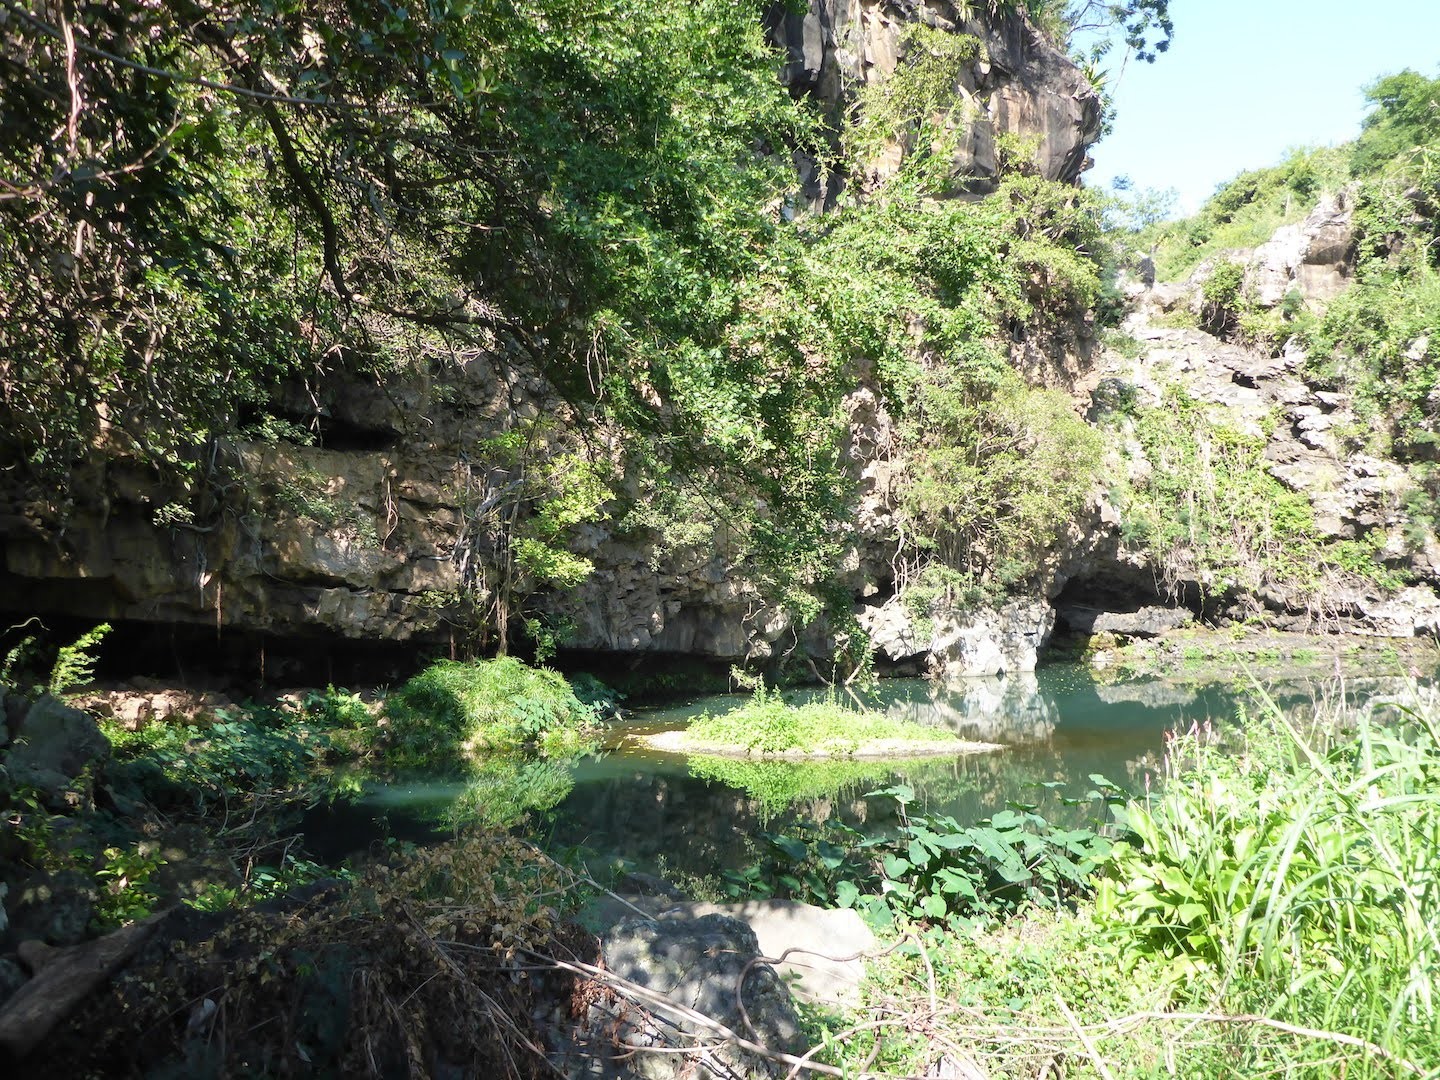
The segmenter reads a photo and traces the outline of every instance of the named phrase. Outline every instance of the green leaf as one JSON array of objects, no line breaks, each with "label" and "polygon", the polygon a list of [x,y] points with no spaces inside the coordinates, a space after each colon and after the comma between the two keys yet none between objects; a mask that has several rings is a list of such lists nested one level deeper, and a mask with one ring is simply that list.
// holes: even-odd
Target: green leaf
[{"label": "green leaf", "polygon": [[808,849],[805,843],[797,838],[781,835],[769,837],[770,842],[773,847],[792,861],[797,862],[803,861],[808,856]]},{"label": "green leaf", "polygon": [[1000,876],[1012,884],[1017,884],[1029,881],[1033,876],[1032,872],[1022,865],[1011,863],[998,865],[996,869]]},{"label": "green leaf", "polygon": [[912,868],[912,864],[906,859],[887,853],[882,860],[882,865],[885,875],[893,881],[900,881]]},{"label": "green leaf", "polygon": [[892,797],[903,806],[914,800],[915,790],[910,786],[901,784],[864,793],[863,798],[879,797]]},{"label": "green leaf", "polygon": [[834,870],[845,864],[847,855],[844,849],[828,841],[821,839],[816,846],[816,852],[822,866],[828,870]]},{"label": "green leaf", "polygon": [[930,894],[924,898],[921,904],[921,909],[926,916],[932,919],[942,918],[948,912],[948,905],[944,897],[938,894]]}]

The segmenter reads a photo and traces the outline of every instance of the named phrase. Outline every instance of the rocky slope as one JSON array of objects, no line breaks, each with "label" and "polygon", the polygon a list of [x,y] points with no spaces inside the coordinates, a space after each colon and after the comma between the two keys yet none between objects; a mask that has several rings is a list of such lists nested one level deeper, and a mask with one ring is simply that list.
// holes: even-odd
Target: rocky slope
[{"label": "rocky slope", "polygon": [[[1376,562],[1413,583],[1403,588],[1387,588],[1358,576],[1328,582],[1320,595],[1302,596],[1278,584],[1228,599],[1224,616],[1291,630],[1325,629],[1403,637],[1435,633],[1440,611],[1435,595],[1437,542],[1432,529],[1406,509],[1405,496],[1416,484],[1402,464],[1369,453],[1352,395],[1328,387],[1294,338],[1278,349],[1227,341],[1202,328],[1215,314],[1207,310],[1206,287],[1221,261],[1240,267],[1240,295],[1250,311],[1264,316],[1287,304],[1318,312],[1348,285],[1355,240],[1349,191],[1325,197],[1301,223],[1280,228],[1267,243],[1200,265],[1186,282],[1156,285],[1142,277],[1128,283],[1133,310],[1123,327],[1135,347],[1133,356],[1106,349],[1082,389],[1089,391],[1091,419],[1101,419],[1121,398],[1154,407],[1174,390],[1199,403],[1213,425],[1263,442],[1264,469],[1286,490],[1304,498],[1313,516],[1313,531],[1321,541],[1360,541],[1374,549]],[[1102,500],[1099,513],[1107,525],[1092,536],[1088,550],[1067,575],[1070,594],[1092,598],[1098,606],[1130,606],[1145,599],[1200,595],[1206,582],[1180,579],[1157,589],[1163,569],[1122,543],[1118,514]],[[1117,466],[1135,473],[1164,466],[1147,460],[1131,439],[1119,450]],[[1082,608],[1061,615],[1078,626],[1086,617]]]}]

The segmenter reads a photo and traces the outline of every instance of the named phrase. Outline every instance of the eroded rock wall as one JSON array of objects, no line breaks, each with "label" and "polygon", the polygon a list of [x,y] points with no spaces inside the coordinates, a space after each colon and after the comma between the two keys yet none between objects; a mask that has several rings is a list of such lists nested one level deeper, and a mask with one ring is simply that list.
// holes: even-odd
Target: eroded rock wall
[{"label": "eroded rock wall", "polygon": [[[989,191],[998,177],[997,136],[1013,136],[1027,143],[1035,170],[1048,179],[1072,184],[1088,165],[1087,149],[1100,135],[1102,104],[1088,80],[1069,58],[1019,14],[988,15],[982,5],[959,5],[942,0],[812,0],[804,13],[776,3],[766,17],[772,38],[789,56],[781,77],[793,92],[818,99],[838,132],[841,119],[854,106],[861,89],[889,79],[906,59],[910,29],[919,24],[978,39],[978,54],[964,66],[953,90],[962,107],[956,111],[964,128],[951,171],[955,193]],[[812,211],[832,207],[848,181],[843,172],[826,170],[809,157],[798,159],[805,202]],[[897,142],[868,167],[869,175],[856,178],[862,190],[897,172],[909,148]]]},{"label": "eroded rock wall", "polygon": [[[1350,393],[1328,386],[1294,338],[1277,351],[1221,338],[1201,327],[1207,316],[1205,285],[1223,260],[1242,268],[1242,301],[1261,313],[1291,303],[1319,313],[1349,285],[1355,246],[1353,191],[1343,190],[1325,196],[1301,222],[1279,228],[1266,243],[1202,263],[1187,281],[1158,285],[1142,280],[1129,283],[1133,311],[1124,326],[1139,355],[1103,354],[1080,392],[1090,394],[1090,418],[1100,420],[1121,399],[1158,407],[1173,388],[1199,404],[1210,422],[1263,444],[1263,468],[1287,490],[1308,502],[1316,537],[1328,542],[1364,542],[1381,565],[1411,582],[1405,588],[1389,588],[1355,573],[1312,595],[1280,583],[1266,583],[1252,593],[1237,592],[1196,569],[1165,567],[1124,538],[1120,514],[1101,496],[1098,525],[1077,548],[1061,582],[1079,582],[1091,605],[1108,598],[1128,614],[1118,620],[1083,603],[1062,605],[1061,620],[1079,632],[1112,632],[1131,637],[1153,636],[1142,598],[1222,605],[1208,615],[1259,622],[1284,630],[1327,629],[1408,638],[1440,632],[1439,544],[1430,526],[1405,508],[1416,481],[1403,465],[1363,450],[1365,423]],[[1130,439],[1119,447],[1114,467],[1133,473],[1165,468],[1165,462],[1148,460],[1139,444]]]}]

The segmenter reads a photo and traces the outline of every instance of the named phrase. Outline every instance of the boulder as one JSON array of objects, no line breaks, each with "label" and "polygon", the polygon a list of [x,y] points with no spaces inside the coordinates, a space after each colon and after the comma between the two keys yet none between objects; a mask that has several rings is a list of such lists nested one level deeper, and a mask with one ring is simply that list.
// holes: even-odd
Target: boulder
[{"label": "boulder", "polygon": [[1362,598],[1357,601],[1357,606],[1375,633],[1385,636],[1408,637],[1440,634],[1440,599],[1432,589],[1421,586],[1416,586],[1403,590],[1388,598],[1382,599]]},{"label": "boulder", "polygon": [[[666,1007],[666,1001],[709,1018],[742,1038],[781,1052],[798,1053],[802,1047],[799,1025],[788,990],[770,965],[762,962],[755,932],[744,922],[715,912],[697,917],[626,918],[606,932],[601,943],[604,970],[642,989],[639,993],[618,985],[615,999],[592,1002],[576,1042],[579,1053],[597,1055],[604,1074],[642,1075],[657,1080],[696,1075],[771,1074],[780,1071],[767,1059],[717,1035],[716,1029]],[[703,1042],[714,1043],[718,1036],[723,1044],[693,1055],[662,1051]]]},{"label": "boulder", "polygon": [[983,609],[938,620],[930,645],[929,667],[932,674],[948,679],[1035,671],[1039,651],[1049,640],[1055,621],[1054,609],[1044,600],[1017,600],[998,609]]},{"label": "boulder", "polygon": [[8,957],[0,957],[0,1006],[6,1002],[25,985],[29,977],[18,961]]},{"label": "boulder", "polygon": [[1302,223],[1279,228],[1270,240],[1255,249],[1246,262],[1245,293],[1262,307],[1275,307],[1293,290],[1309,302],[1322,304],[1330,300],[1344,288],[1354,242],[1353,213],[1353,193],[1347,189],[1323,199]]},{"label": "boulder", "polygon": [[34,787],[48,807],[58,810],[64,808],[64,796],[72,783],[89,766],[109,756],[110,744],[89,715],[45,694],[22,710],[10,710],[13,743],[6,753],[4,763],[13,787]]},{"label": "boulder", "polygon": [[1097,634],[1108,633],[1123,637],[1155,638],[1193,623],[1195,615],[1187,609],[1156,606],[1143,607],[1133,612],[1108,611],[1082,606],[1074,606],[1060,609],[1058,616],[1073,632],[1084,634]]},{"label": "boulder", "polygon": [[774,968],[785,985],[800,1000],[834,1005],[859,1002],[859,985],[866,972],[861,955],[877,947],[874,935],[855,910],[827,909],[793,900],[753,900],[737,903],[678,902],[665,909],[659,917],[663,921],[719,915],[745,923],[754,932],[761,954],[775,961]]},{"label": "boulder", "polygon": [[1016,600],[997,609],[936,612],[918,626],[898,595],[877,607],[863,608],[856,617],[880,655],[895,663],[924,654],[931,674],[948,678],[987,676],[1036,670],[1039,650],[1048,642],[1054,623],[1054,610],[1043,600]]},{"label": "boulder", "polygon": [[5,938],[12,941],[30,938],[59,946],[69,946],[85,940],[95,913],[96,894],[94,881],[89,875],[77,870],[67,869],[50,873],[38,871],[15,885],[14,894],[7,900],[8,912]]}]

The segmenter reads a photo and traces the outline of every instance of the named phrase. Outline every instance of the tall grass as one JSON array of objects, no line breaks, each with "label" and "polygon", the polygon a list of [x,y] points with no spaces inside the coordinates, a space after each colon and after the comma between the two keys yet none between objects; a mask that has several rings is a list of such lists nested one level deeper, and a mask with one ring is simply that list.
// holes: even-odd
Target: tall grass
[{"label": "tall grass", "polygon": [[1134,843],[1121,846],[1096,896],[1099,915],[1128,943],[1131,960],[1168,958],[1177,977],[1176,1004],[1206,1012],[1255,1015],[1315,1036],[1265,1048],[1246,1068],[1280,1068],[1289,1075],[1334,1075],[1336,1052],[1346,1052],[1348,1076],[1440,1072],[1440,934],[1440,733],[1432,710],[1412,707],[1383,716],[1331,702],[1309,731],[1301,731],[1263,696],[1260,716],[1251,720],[1244,755],[1230,754],[1198,730],[1174,740],[1167,755],[1171,774],[1158,799],[1128,808]]},{"label": "tall grass", "polygon": [[692,722],[687,730],[687,745],[695,749],[721,747],[760,753],[804,753],[853,754],[865,750],[870,743],[954,744],[957,752],[965,748],[959,739],[943,728],[927,727],[872,710],[853,708],[833,698],[791,705],[778,693],[758,689],[748,703],[724,713],[703,715]]}]

